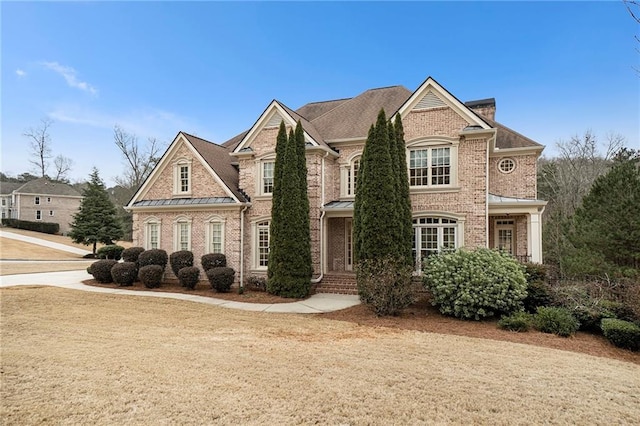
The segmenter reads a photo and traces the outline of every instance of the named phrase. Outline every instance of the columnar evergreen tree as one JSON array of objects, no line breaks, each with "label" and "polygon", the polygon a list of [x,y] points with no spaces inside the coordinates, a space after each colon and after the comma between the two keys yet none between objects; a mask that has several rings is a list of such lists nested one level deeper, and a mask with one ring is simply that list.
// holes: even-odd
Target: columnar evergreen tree
[{"label": "columnar evergreen tree", "polygon": [[282,234],[280,231],[286,225],[281,218],[281,212],[282,202],[284,195],[282,191],[283,170],[284,156],[288,141],[286,127],[284,121],[282,121],[278,133],[276,143],[276,160],[274,166],[274,183],[272,195],[271,224],[270,222],[270,244],[268,268],[268,278],[271,279],[280,265],[281,260],[278,252],[284,245],[280,239]]},{"label": "columnar evergreen tree", "polygon": [[397,146],[396,153],[397,157],[396,162],[396,171],[398,178],[398,190],[397,190],[399,214],[400,218],[398,225],[401,229],[400,247],[399,252],[405,258],[408,264],[412,262],[412,239],[413,235],[412,212],[410,196],[406,154],[406,148],[402,120],[399,114],[394,119],[395,142]]},{"label": "columnar evergreen tree", "polygon": [[[271,228],[277,231],[276,238],[270,240],[270,254],[268,266],[268,272],[269,278],[267,288],[270,293],[286,297],[306,297],[310,289],[310,280],[312,275],[310,237],[309,206],[307,191],[307,177],[304,133],[301,123],[298,121],[295,132],[291,130],[284,150],[276,151],[276,164],[275,168],[280,174],[279,181],[278,200],[273,199]],[[274,196],[276,188],[274,183]]]},{"label": "columnar evergreen tree", "polygon": [[97,243],[112,244],[114,240],[122,239],[123,233],[120,222],[117,216],[116,209],[114,205],[111,201],[103,183],[98,174],[98,170],[94,168],[90,176],[90,181],[82,194],[84,198],[81,202],[78,213],[74,216],[69,235],[74,242],[86,245],[93,245],[93,253],[95,256]]}]

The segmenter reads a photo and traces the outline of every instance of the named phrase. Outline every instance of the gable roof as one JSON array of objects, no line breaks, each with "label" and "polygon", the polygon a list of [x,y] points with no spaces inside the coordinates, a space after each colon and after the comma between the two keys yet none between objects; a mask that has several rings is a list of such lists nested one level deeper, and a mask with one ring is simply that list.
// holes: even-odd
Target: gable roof
[{"label": "gable roof", "polygon": [[16,193],[37,194],[60,196],[78,197],[82,197],[81,193],[70,185],[65,183],[53,181],[47,178],[39,178],[23,184],[15,190]]},{"label": "gable roof", "polygon": [[232,159],[227,148],[189,134],[182,132],[181,133],[197,151],[239,201],[244,202],[246,197],[239,191],[239,175],[237,170],[232,164]]},{"label": "gable roof", "polygon": [[9,195],[15,190],[25,184],[22,182],[0,182],[0,194],[5,195]]}]

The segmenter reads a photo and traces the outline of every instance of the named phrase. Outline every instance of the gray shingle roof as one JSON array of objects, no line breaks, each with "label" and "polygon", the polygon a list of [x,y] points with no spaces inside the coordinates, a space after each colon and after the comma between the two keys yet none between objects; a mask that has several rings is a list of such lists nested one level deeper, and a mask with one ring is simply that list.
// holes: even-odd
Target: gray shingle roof
[{"label": "gray shingle roof", "polygon": [[46,178],[40,178],[28,182],[16,189],[17,193],[39,194],[48,195],[68,196],[77,197],[82,197],[81,193],[68,184],[52,181]]},{"label": "gray shingle roof", "polygon": [[0,182],[0,194],[5,195],[9,195],[16,189],[17,189],[23,185],[25,184],[21,182]]}]

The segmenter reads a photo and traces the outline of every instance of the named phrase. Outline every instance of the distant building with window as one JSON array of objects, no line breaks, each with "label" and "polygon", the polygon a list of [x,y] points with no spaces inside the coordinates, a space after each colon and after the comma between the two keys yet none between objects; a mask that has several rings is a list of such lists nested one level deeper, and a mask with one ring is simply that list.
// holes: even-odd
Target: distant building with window
[{"label": "distant building with window", "polygon": [[59,224],[61,233],[66,234],[71,230],[69,225],[73,220],[73,216],[77,213],[83,196],[70,185],[45,178],[41,178],[24,183],[10,183],[4,182],[0,183],[2,208],[2,218],[10,218],[31,221],[39,221],[55,223]]},{"label": "distant building with window", "polygon": [[250,129],[219,145],[180,131],[149,177],[126,207],[133,212],[133,242],[148,248],[161,248],[169,251],[192,250],[197,260],[205,253],[222,252],[240,277],[266,274],[270,239],[269,232],[276,138],[282,120],[290,130],[300,120],[305,130],[308,187],[314,279],[320,291],[353,289],[353,206],[361,157],[369,129],[382,107],[389,117],[399,116],[403,119],[414,228],[413,249],[416,272],[420,270],[423,259],[444,249],[486,247],[503,249],[522,260],[542,262],[541,218],[546,202],[536,199],[536,164],[543,146],[495,121],[495,99],[461,102],[432,78],[428,78],[414,93],[399,85],[368,90],[352,98],[309,103],[294,111],[277,100],[272,101]]}]

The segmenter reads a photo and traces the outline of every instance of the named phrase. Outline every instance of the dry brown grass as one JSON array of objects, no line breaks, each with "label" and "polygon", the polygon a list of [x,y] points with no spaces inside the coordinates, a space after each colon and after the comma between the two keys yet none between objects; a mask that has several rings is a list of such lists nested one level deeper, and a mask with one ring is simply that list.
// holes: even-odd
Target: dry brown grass
[{"label": "dry brown grass", "polygon": [[41,260],[67,260],[82,259],[82,255],[71,253],[21,241],[7,238],[0,237],[0,259],[18,259]]},{"label": "dry brown grass", "polygon": [[475,424],[633,424],[640,416],[640,366],[630,363],[520,344],[353,324],[311,316],[270,314],[230,310],[181,301],[76,292],[59,288],[19,288],[0,289],[2,300],[2,406],[0,414],[5,424],[311,424],[422,424],[426,423]]},{"label": "dry brown grass", "polygon": [[[55,235],[37,232],[33,231],[10,228],[3,228],[3,230],[9,232],[42,239],[49,241],[58,243],[90,251],[92,250],[92,246],[88,246],[80,244],[74,243],[69,237],[60,235]],[[115,243],[126,248],[131,247],[133,243],[126,241],[118,241]],[[98,244],[97,249],[105,245],[103,244]]]}]

